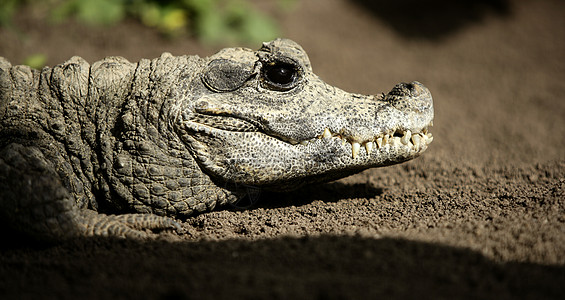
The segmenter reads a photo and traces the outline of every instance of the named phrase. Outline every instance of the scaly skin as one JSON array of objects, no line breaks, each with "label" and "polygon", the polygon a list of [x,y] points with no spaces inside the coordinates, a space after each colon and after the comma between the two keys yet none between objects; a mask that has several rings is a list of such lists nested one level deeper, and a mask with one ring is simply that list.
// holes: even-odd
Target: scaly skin
[{"label": "scaly skin", "polygon": [[77,236],[100,235],[131,237],[150,237],[153,231],[180,227],[173,218],[184,218],[243,198],[248,187],[284,191],[310,183],[329,181],[356,173],[365,169],[399,163],[419,156],[433,139],[427,130],[433,119],[433,104],[430,92],[418,82],[398,84],[387,95],[369,96],[348,93],[326,84],[313,73],[307,56],[300,46],[289,40],[279,39],[265,44],[257,51],[239,48],[224,49],[210,58],[164,54],[159,58],[133,64],[122,58],[111,57],[90,65],[77,56],[60,65],[39,71],[23,66],[14,66],[0,57],[0,208],[2,216],[15,229],[39,239],[56,240]]}]

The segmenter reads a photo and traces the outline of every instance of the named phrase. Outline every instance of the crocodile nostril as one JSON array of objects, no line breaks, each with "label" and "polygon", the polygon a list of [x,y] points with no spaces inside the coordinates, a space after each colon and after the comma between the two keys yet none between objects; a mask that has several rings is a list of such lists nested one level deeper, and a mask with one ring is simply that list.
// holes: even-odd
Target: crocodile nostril
[{"label": "crocodile nostril", "polygon": [[427,103],[432,104],[431,96],[427,88],[418,81],[413,81],[409,83],[406,82],[400,83],[393,87],[391,91],[382,97],[382,100],[392,103],[396,106],[395,102],[396,103],[402,102],[406,100],[418,102]]},{"label": "crocodile nostril", "polygon": [[408,89],[411,96],[417,96],[421,94],[426,92],[426,90],[424,86],[420,83],[416,81],[413,81],[413,82],[406,84],[406,86]]}]

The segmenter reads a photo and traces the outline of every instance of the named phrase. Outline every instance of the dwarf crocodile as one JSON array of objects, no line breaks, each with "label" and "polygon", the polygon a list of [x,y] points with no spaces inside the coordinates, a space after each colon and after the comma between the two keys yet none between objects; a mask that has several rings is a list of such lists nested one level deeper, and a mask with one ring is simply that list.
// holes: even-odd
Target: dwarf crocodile
[{"label": "dwarf crocodile", "polygon": [[227,48],[210,57],[162,55],[158,58],[131,63],[122,57],[109,57],[91,65],[76,55],[62,64],[37,70],[21,65],[12,66],[6,59],[0,57],[0,217],[18,231],[29,236],[54,240],[78,236],[101,235],[125,237],[152,235],[153,231],[180,226],[175,220],[231,203],[245,196],[247,187],[284,192],[311,183],[331,181],[371,168],[403,162],[419,156],[433,139],[428,129],[433,119],[433,102],[429,90],[418,82],[397,84],[389,93],[369,96],[345,92],[324,82],[313,72],[307,55],[299,45],[288,39],[278,39],[262,45],[258,51],[242,48]]}]

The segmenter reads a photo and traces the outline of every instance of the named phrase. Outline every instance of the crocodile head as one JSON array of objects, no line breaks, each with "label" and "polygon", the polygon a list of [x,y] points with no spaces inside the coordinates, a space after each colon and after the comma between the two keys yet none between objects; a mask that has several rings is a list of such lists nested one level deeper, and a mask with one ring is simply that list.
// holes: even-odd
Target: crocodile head
[{"label": "crocodile head", "polygon": [[350,175],[369,168],[389,165],[406,161],[419,156],[433,139],[427,128],[433,124],[433,103],[430,91],[419,82],[399,83],[388,94],[374,95],[362,95],[349,93],[327,84],[313,73],[308,57],[302,48],[294,42],[286,39],[278,39],[262,45],[258,51],[240,48],[228,48],[205,60],[200,71],[194,76],[190,84],[191,90],[179,106],[176,121],[177,130],[204,171],[214,178],[237,184],[274,189],[298,187],[306,183],[327,181]]}]

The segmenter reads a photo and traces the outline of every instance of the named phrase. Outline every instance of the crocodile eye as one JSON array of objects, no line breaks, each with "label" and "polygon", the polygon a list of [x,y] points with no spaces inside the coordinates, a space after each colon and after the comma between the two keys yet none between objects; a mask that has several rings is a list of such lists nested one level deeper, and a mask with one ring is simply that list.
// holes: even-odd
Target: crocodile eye
[{"label": "crocodile eye", "polygon": [[263,69],[263,76],[264,80],[270,88],[277,90],[288,90],[294,87],[294,85],[297,81],[298,76],[298,72],[297,67],[293,65],[288,63],[279,62],[267,65]]},{"label": "crocodile eye", "polygon": [[293,67],[289,65],[284,64],[279,64],[268,68],[265,73],[266,78],[270,81],[277,84],[282,85],[286,85],[292,82],[295,76],[295,71]]}]

